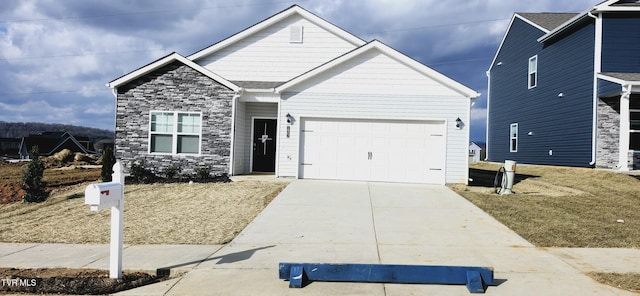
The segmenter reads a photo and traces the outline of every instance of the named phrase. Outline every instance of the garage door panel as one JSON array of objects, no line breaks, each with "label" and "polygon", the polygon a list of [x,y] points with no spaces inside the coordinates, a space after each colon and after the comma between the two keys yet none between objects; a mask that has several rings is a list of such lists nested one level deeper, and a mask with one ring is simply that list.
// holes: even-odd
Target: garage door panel
[{"label": "garage door panel", "polygon": [[[445,130],[444,121],[421,122],[411,121],[329,119],[303,119],[301,124],[303,131],[301,138],[301,154],[300,178],[307,178],[399,182],[432,183],[440,184],[444,183],[445,155]],[[310,129],[313,132],[303,132]]]}]

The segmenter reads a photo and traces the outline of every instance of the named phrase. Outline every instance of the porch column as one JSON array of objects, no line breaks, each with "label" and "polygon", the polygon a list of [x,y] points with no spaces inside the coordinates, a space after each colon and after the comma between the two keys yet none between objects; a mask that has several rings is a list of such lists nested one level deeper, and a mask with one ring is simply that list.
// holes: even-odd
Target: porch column
[{"label": "porch column", "polygon": [[619,146],[619,171],[629,171],[628,159],[630,140],[630,105],[631,85],[623,85],[623,90],[620,99],[620,113]]}]

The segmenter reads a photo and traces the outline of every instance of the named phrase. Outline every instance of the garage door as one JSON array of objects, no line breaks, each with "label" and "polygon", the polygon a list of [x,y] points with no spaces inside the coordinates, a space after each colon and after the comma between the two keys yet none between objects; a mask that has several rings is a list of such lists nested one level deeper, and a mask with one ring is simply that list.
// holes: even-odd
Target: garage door
[{"label": "garage door", "polygon": [[312,119],[303,119],[301,123],[299,178],[347,180],[444,184],[445,180],[446,132],[444,121],[410,121],[335,119]]}]

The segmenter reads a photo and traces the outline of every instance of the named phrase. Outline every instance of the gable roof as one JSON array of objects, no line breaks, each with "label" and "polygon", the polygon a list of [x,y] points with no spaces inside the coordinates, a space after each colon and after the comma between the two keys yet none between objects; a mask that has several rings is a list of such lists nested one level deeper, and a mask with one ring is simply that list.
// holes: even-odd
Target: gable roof
[{"label": "gable roof", "polygon": [[286,82],[281,82],[259,81],[230,81],[233,83],[238,86],[243,88],[244,89],[254,89],[271,90],[276,87],[281,85]]},{"label": "gable roof", "polygon": [[411,68],[437,81],[451,89],[469,98],[475,98],[481,95],[473,90],[450,78],[409,57],[388,46],[377,40],[372,41],[349,52],[307,72],[275,88],[275,93],[280,93],[293,86],[303,82],[316,76],[362,54],[367,51],[373,49],[377,50],[386,55]]},{"label": "gable roof", "polygon": [[294,5],[232,36],[188,56],[187,58],[194,61],[204,57],[229,46],[245,38],[270,26],[292,15],[297,14],[311,22],[340,37],[356,46],[360,46],[366,43],[365,41],[354,35],[338,27],[297,5]]},{"label": "gable roof", "polygon": [[544,42],[571,28],[575,25],[581,23],[585,20],[595,18],[594,14],[606,12],[640,11],[640,3],[635,0],[607,0],[583,12],[578,14],[557,27],[538,39],[539,42]]},{"label": "gable roof", "polygon": [[223,78],[203,67],[175,52],[148,64],[108,83],[107,86],[114,89],[131,81],[141,76],[152,72],[175,61],[177,61],[193,69],[225,86],[234,91],[239,91],[240,87]]},{"label": "gable roof", "polygon": [[640,11],[640,1],[636,0],[608,0],[590,8],[584,12],[580,13],[515,13],[511,20],[496,52],[488,70],[491,71],[501,50],[505,40],[512,26],[515,19],[519,19],[541,30],[546,34],[536,40],[539,42],[544,42],[571,28],[577,24],[581,24],[584,20],[592,19],[593,13],[616,11]]},{"label": "gable roof", "polygon": [[470,149],[474,148],[474,149],[476,148],[482,150],[483,150],[481,146],[478,145],[474,142],[470,142],[469,147]]},{"label": "gable roof", "polygon": [[[501,51],[505,41],[516,19],[521,20],[542,31],[546,33],[549,31],[548,29],[530,19],[534,15],[537,13],[514,13],[506,30],[504,34],[493,58],[489,68],[487,71],[487,75],[491,70],[496,63],[498,56]],[[537,22],[543,22],[548,26],[552,21],[542,21],[538,19]],[[547,17],[550,18],[552,17]]]},{"label": "gable roof", "polygon": [[640,2],[636,0],[610,0],[601,3],[596,6],[595,7],[596,10],[601,11],[629,11],[629,8],[636,10],[632,8],[640,8]]},{"label": "gable roof", "polygon": [[87,154],[94,153],[85,147],[72,135],[67,131],[63,132],[45,132],[41,134],[32,134],[26,137],[23,137],[20,144],[21,148],[21,154],[26,156],[33,146],[38,146],[40,155],[49,156],[65,148],[73,151],[71,152],[81,152]]},{"label": "gable roof", "polygon": [[515,13],[518,15],[528,20],[536,25],[540,28],[547,32],[556,28],[577,15],[577,13]]}]

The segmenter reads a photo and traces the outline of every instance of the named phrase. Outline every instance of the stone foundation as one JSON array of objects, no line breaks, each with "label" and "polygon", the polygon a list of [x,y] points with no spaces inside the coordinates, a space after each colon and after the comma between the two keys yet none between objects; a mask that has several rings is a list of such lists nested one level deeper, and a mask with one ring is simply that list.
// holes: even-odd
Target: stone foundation
[{"label": "stone foundation", "polygon": [[619,97],[615,97],[613,98],[599,99],[598,104],[597,142],[596,161],[596,166],[599,168],[614,168],[617,166],[619,158],[619,152],[618,148],[619,142],[619,134],[620,110]]}]

